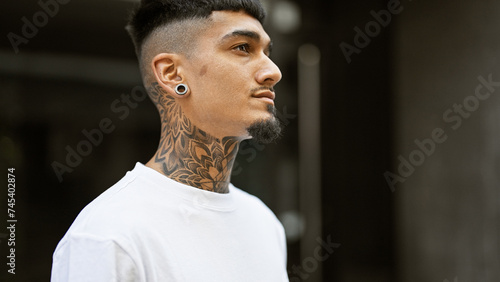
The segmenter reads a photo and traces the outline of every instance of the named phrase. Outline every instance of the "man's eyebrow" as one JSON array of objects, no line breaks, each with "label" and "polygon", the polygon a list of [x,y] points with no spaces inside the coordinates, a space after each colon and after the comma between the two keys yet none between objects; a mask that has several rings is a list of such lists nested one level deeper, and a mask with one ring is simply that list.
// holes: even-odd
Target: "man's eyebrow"
[{"label": "man's eyebrow", "polygon": [[247,37],[257,41],[259,41],[261,40],[261,36],[257,33],[253,31],[247,30],[235,30],[230,33],[223,36],[222,41],[235,37],[241,37],[239,36],[246,37]]},{"label": "man's eyebrow", "polygon": [[[225,41],[235,37],[246,37],[259,42],[261,41],[261,36],[256,32],[249,30],[235,30],[230,33],[229,33],[224,36],[223,37],[221,41]],[[266,48],[266,51],[271,54],[273,42],[271,40]]]}]

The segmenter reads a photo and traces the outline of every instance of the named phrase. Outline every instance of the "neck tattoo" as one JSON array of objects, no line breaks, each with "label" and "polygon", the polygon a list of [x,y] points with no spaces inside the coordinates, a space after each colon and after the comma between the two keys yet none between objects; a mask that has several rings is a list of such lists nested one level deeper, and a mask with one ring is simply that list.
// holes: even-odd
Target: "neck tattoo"
[{"label": "neck tattoo", "polygon": [[159,146],[154,158],[155,164],[160,166],[163,174],[172,179],[184,184],[205,190],[222,193],[228,193],[231,171],[238,150],[239,142],[236,137],[225,137],[221,140],[210,135],[196,127],[191,122],[183,113],[180,107],[176,102],[174,98],[166,94],[162,88],[155,81],[148,90],[153,100],[160,112],[162,127],[161,138]]}]

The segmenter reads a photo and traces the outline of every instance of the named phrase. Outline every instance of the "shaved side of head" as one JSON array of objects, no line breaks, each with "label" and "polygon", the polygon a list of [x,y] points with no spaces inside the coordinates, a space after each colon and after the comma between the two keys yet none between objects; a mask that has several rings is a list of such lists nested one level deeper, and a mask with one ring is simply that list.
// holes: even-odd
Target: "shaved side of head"
[{"label": "shaved side of head", "polygon": [[146,37],[137,55],[139,59],[140,69],[145,86],[154,81],[154,75],[151,66],[151,62],[156,55],[163,53],[173,53],[182,55],[187,58],[191,57],[198,47],[198,38],[211,24],[211,18],[197,18],[193,19],[187,19],[167,24],[156,28]]}]

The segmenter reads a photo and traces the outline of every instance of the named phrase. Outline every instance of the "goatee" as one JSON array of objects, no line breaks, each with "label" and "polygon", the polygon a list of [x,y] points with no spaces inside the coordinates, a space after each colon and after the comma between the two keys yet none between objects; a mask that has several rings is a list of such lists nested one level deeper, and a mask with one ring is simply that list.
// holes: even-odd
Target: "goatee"
[{"label": "goatee", "polygon": [[259,121],[253,124],[247,128],[248,134],[256,141],[260,143],[264,143],[266,144],[271,143],[277,140],[281,137],[283,128],[282,124],[279,120],[276,115],[276,108],[270,104],[268,107],[269,112],[272,114],[272,117],[268,119]]}]

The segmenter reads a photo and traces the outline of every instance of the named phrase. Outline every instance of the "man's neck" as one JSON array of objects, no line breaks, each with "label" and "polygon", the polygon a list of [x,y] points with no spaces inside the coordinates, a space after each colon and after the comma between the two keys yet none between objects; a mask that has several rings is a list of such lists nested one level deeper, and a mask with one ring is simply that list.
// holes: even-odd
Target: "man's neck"
[{"label": "man's neck", "polygon": [[192,124],[188,118],[184,115],[180,107],[172,97],[159,93],[160,89],[157,84],[152,86],[149,90],[153,97],[159,99],[153,101],[167,106],[160,108],[160,113],[162,125],[161,140],[157,151],[155,155],[146,165],[160,172],[170,178],[184,184],[205,190],[221,193],[228,193],[231,172],[233,164],[237,154],[239,143],[238,138],[232,137],[227,137],[220,139],[214,137],[201,130]]}]

